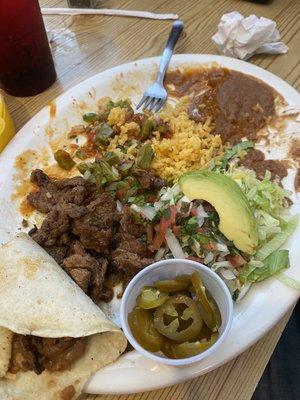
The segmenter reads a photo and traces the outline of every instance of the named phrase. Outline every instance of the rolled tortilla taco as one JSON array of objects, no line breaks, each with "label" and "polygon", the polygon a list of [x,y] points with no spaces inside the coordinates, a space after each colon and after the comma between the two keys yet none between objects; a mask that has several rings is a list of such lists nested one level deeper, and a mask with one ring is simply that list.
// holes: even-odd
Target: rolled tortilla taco
[{"label": "rolled tortilla taco", "polygon": [[117,359],[126,348],[126,339],[120,329],[109,320],[101,310],[57,264],[47,253],[26,234],[21,233],[0,248],[0,399],[19,400],[29,399],[34,400],[75,400],[80,394],[84,385],[93,372]]}]

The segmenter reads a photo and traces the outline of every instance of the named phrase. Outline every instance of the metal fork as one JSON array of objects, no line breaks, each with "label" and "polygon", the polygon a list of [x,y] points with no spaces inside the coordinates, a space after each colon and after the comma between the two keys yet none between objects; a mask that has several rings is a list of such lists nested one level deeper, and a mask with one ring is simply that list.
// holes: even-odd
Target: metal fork
[{"label": "metal fork", "polygon": [[136,107],[137,110],[143,105],[143,110],[147,109],[151,111],[157,112],[162,108],[165,103],[167,99],[167,92],[163,84],[164,77],[170,61],[175,46],[182,32],[184,25],[181,20],[177,20],[172,24],[172,28],[169,37],[162,55],[159,67],[157,78],[154,84],[148,87],[148,88],[144,93],[142,98]]}]

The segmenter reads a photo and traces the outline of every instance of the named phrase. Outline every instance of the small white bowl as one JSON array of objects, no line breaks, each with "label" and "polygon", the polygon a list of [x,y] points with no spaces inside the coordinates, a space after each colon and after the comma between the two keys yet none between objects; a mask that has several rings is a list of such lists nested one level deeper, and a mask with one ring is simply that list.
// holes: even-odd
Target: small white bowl
[{"label": "small white bowl", "polygon": [[[194,261],[183,259],[169,259],[157,262],[145,268],[133,278],[127,287],[122,297],[120,315],[122,328],[128,340],[137,351],[146,357],[160,363],[176,366],[182,366],[197,362],[209,356],[217,350],[224,340],[228,333],[232,324],[233,312],[233,303],[230,292],[225,284],[217,274],[204,265]],[[183,274],[191,274],[196,271],[200,273],[203,282],[217,304],[221,315],[221,326],[219,330],[219,338],[211,347],[199,354],[191,357],[180,359],[171,359],[166,357],[160,353],[154,353],[146,350],[137,342],[132,333],[128,323],[128,315],[136,305],[136,299],[144,286],[151,286],[155,281],[160,280],[172,279],[178,275]]]}]

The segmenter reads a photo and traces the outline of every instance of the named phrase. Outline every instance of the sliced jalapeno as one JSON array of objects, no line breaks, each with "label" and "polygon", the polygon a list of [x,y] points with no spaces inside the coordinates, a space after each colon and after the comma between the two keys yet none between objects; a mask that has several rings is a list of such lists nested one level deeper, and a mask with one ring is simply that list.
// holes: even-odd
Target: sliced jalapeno
[{"label": "sliced jalapeno", "polygon": [[179,275],[174,278],[175,281],[182,282],[190,284],[191,282],[191,276],[187,274],[181,274],[183,275]]},{"label": "sliced jalapeno", "polygon": [[164,338],[154,327],[152,311],[146,310],[136,307],[128,316],[128,322],[133,335],[138,342],[147,350],[152,352],[156,352],[160,350],[162,346]]},{"label": "sliced jalapeno", "polygon": [[153,309],[158,307],[162,305],[169,297],[167,293],[161,293],[158,289],[151,287],[144,287],[142,290],[141,294],[137,297],[137,305],[142,308],[145,309]]},{"label": "sliced jalapeno", "polygon": [[160,281],[156,281],[154,284],[156,288],[164,292],[174,292],[182,290],[184,290],[190,285],[187,283],[174,280],[162,280]]},{"label": "sliced jalapeno", "polygon": [[203,322],[196,304],[192,299],[187,296],[181,295],[173,295],[164,304],[157,308],[154,314],[154,326],[158,332],[170,339],[176,341],[184,341],[193,340],[200,332],[202,328]]},{"label": "sliced jalapeno", "polygon": [[164,343],[161,350],[166,356],[170,358],[177,359],[185,358],[194,356],[206,350],[214,344],[218,337],[218,334],[213,334],[209,340],[205,341],[187,342],[188,341],[178,344],[174,344],[167,341]]},{"label": "sliced jalapeno", "polygon": [[214,314],[214,312],[212,306],[209,301],[206,294],[205,288],[202,282],[200,275],[196,272],[194,272],[191,276],[191,278],[192,284],[194,288],[198,299],[203,306],[207,313]]}]

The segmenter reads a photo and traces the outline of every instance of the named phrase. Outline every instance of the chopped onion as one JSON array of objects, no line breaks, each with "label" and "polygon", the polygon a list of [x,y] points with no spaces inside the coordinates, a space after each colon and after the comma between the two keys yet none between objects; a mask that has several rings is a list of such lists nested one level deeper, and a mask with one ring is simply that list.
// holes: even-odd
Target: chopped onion
[{"label": "chopped onion", "polygon": [[228,247],[225,245],[220,243],[216,243],[216,250],[219,251],[224,252],[228,252]]},{"label": "chopped onion", "polygon": [[204,219],[208,217],[208,215],[205,211],[202,204],[200,204],[197,208],[196,210],[197,214],[197,218],[198,226],[201,227],[202,227],[203,223],[204,223]]},{"label": "chopped onion", "polygon": [[182,259],[186,258],[182,248],[178,240],[175,235],[174,235],[170,229],[168,229],[165,235],[165,237],[167,244],[169,248],[172,253],[173,257],[176,258]]},{"label": "chopped onion", "polygon": [[[226,257],[231,253],[228,251],[226,252],[221,252],[221,253],[218,257],[218,261],[222,261],[226,260]],[[228,261],[231,263],[229,260]]]},{"label": "chopped onion", "polygon": [[156,213],[154,207],[145,205],[146,206],[139,206],[135,204],[132,204],[130,208],[137,212],[141,214],[146,218],[150,220],[151,220],[155,217]]},{"label": "chopped onion", "polygon": [[117,176],[119,179],[120,176],[119,171],[115,168],[117,167],[111,166],[111,169],[115,176]]},{"label": "chopped onion", "polygon": [[197,216],[197,222],[199,227],[203,227],[202,226],[204,222],[204,217],[202,216]]},{"label": "chopped onion", "polygon": [[180,193],[180,189],[179,185],[176,185],[171,188],[170,187],[161,189],[160,200],[165,201],[169,201],[171,200]]},{"label": "chopped onion", "polygon": [[216,262],[212,265],[211,269],[214,271],[216,271],[220,268],[225,267],[229,268],[231,267],[231,263],[230,265],[229,261],[218,261],[220,262]]},{"label": "chopped onion", "polygon": [[230,270],[225,268],[221,268],[220,271],[220,272],[224,279],[228,280],[232,280],[237,278],[236,277],[234,273]]},{"label": "chopped onion", "polygon": [[157,252],[154,257],[154,260],[157,261],[161,260],[163,257],[165,252],[165,248],[163,247],[161,247]]},{"label": "chopped onion", "polygon": [[153,204],[153,205],[156,212],[158,212],[164,205],[165,204],[161,201],[158,201]]},{"label": "chopped onion", "polygon": [[211,262],[211,260],[212,262],[214,258],[214,254],[212,252],[208,252],[204,259],[204,264],[207,264]]},{"label": "chopped onion", "polygon": [[192,250],[194,250],[198,257],[201,258],[200,256],[201,248],[201,247],[198,241],[194,240],[193,239],[193,243]]},{"label": "chopped onion", "polygon": [[86,170],[83,176],[84,179],[88,180],[90,178],[91,174],[92,173],[88,170]]},{"label": "chopped onion", "polygon": [[184,195],[180,200],[182,202],[186,203],[190,203],[191,202],[188,197]]},{"label": "chopped onion", "polygon": [[196,211],[197,209],[197,215],[200,217],[207,218],[208,216],[208,215],[204,209],[203,205],[201,204],[197,207]]},{"label": "chopped onion", "polygon": [[121,212],[123,208],[123,207],[122,203],[118,200],[116,200],[116,207],[118,212]]}]

